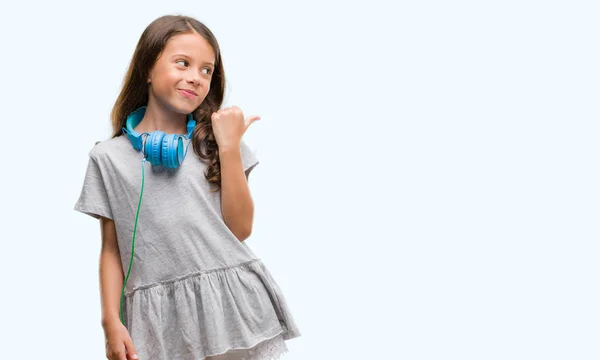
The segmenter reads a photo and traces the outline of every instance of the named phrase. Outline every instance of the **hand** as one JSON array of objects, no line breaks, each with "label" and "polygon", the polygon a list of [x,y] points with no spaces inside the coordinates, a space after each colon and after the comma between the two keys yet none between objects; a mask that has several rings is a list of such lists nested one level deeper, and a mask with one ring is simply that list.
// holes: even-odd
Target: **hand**
[{"label": "hand", "polygon": [[212,114],[211,117],[213,132],[219,148],[239,148],[242,136],[250,125],[256,120],[260,120],[260,116],[254,115],[245,119],[242,110],[236,106],[222,109]]},{"label": "hand", "polygon": [[106,349],[106,357],[110,360],[138,360],[137,354],[127,328],[119,321],[110,324],[105,327]]}]

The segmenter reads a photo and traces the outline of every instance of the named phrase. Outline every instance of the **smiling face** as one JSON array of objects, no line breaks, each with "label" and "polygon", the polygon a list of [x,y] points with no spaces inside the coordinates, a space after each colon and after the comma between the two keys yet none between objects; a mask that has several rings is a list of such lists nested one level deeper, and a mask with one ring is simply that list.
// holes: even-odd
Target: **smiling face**
[{"label": "smiling face", "polygon": [[149,93],[149,102],[154,102],[163,108],[177,113],[186,114],[192,113],[202,103],[209,91],[212,75],[214,70],[215,54],[209,43],[201,36],[195,33],[177,34],[170,38],[153,67],[148,78],[150,84]]}]

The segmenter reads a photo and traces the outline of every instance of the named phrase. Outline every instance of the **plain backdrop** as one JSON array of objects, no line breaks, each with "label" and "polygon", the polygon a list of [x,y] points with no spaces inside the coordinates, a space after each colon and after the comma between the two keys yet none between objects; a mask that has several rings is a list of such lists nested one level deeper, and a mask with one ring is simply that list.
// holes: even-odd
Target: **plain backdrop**
[{"label": "plain backdrop", "polygon": [[100,240],[99,221],[72,210],[80,192],[90,149],[96,141],[110,137],[109,115],[140,34],[152,20],[167,13],[196,16],[213,31],[221,45],[227,79],[225,106],[237,105],[246,113],[262,116],[243,136],[261,162],[249,177],[255,208],[254,232],[247,242],[271,271],[286,297],[303,336],[288,342],[287,360],[375,359],[500,359],[598,359],[600,355],[599,220],[600,213],[599,122],[600,7],[594,1],[304,1],[299,2],[225,1],[36,1],[4,2],[0,5],[0,116],[3,154],[1,167],[0,338],[2,359],[104,359],[98,275]]}]

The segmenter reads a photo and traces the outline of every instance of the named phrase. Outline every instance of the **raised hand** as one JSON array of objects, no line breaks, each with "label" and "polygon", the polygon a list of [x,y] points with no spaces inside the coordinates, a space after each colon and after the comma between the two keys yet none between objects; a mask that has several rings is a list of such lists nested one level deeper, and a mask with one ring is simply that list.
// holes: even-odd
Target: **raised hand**
[{"label": "raised hand", "polygon": [[256,115],[250,116],[245,119],[242,110],[236,106],[230,106],[232,107],[225,108],[213,113],[211,117],[213,132],[218,145],[220,149],[227,148],[239,148],[241,139],[243,135],[250,125],[256,120],[260,120],[260,116]]}]

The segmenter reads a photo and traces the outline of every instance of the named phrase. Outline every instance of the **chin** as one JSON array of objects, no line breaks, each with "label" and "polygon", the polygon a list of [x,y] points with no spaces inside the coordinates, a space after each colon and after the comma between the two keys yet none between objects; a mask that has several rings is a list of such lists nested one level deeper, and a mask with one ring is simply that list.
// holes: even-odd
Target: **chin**
[{"label": "chin", "polygon": [[200,104],[196,105],[192,105],[188,103],[183,103],[183,105],[181,102],[174,104],[172,102],[171,108],[173,111],[181,114],[185,114],[186,115],[191,113],[196,109],[198,108]]}]

